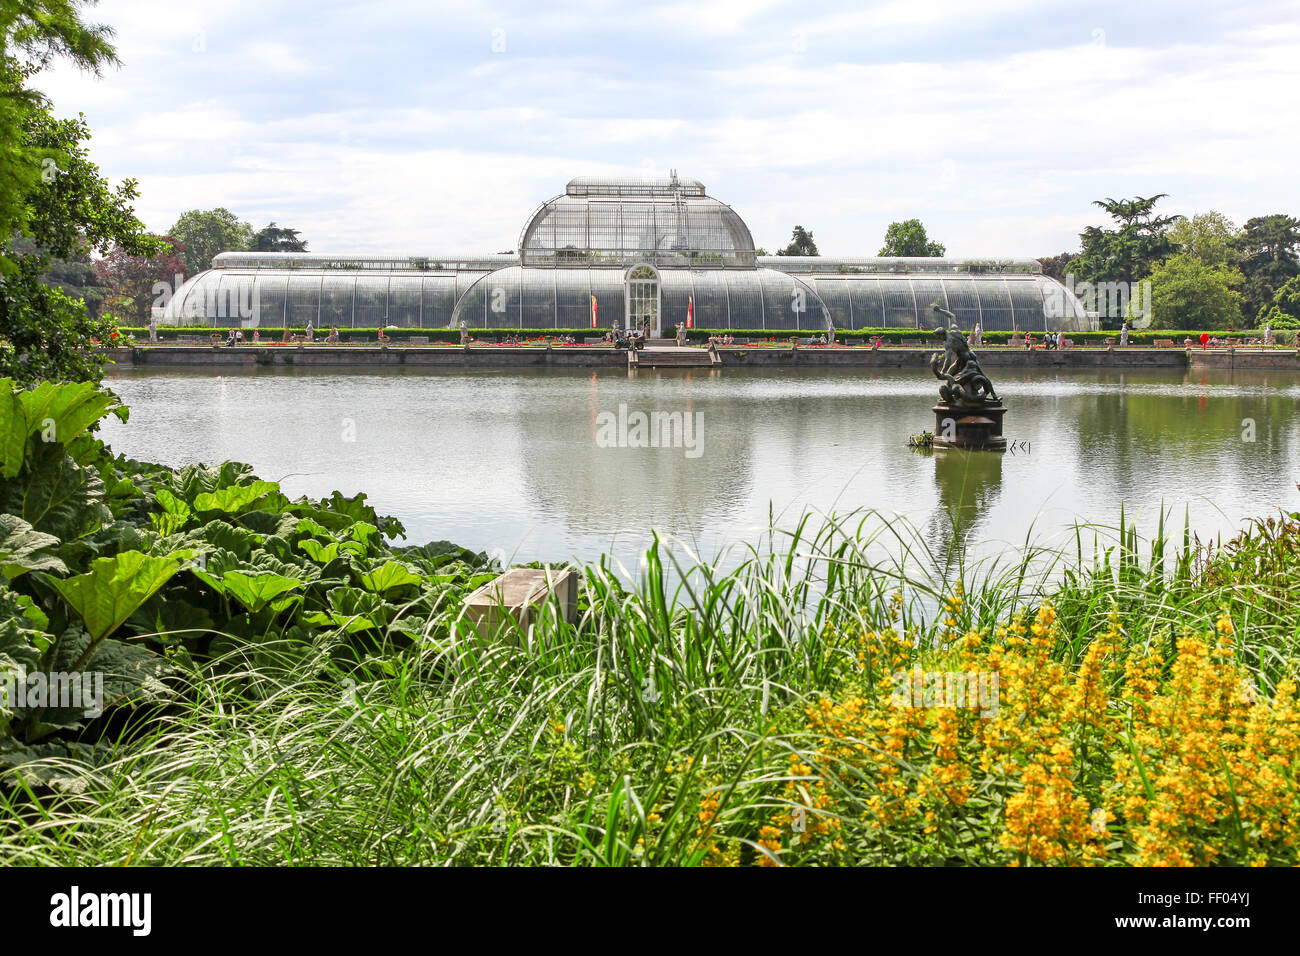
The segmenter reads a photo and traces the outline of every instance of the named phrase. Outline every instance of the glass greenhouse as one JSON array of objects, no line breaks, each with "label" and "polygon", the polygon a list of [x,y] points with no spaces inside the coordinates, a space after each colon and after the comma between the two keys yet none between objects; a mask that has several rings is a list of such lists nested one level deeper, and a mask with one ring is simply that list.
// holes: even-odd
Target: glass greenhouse
[{"label": "glass greenhouse", "polygon": [[701,182],[673,177],[661,180],[572,179],[564,193],[540,205],[523,227],[516,255],[336,256],[284,253],[226,252],[215,257],[212,268],[186,281],[156,317],[165,324],[257,327],[452,328],[586,329],[651,325],[656,335],[684,320],[695,328],[775,331],[877,328],[933,328],[932,305],[949,309],[965,329],[980,324],[985,331],[1079,331],[1096,327],[1079,300],[1031,259],[997,260],[757,256],[749,229],[734,209],[707,195]]}]

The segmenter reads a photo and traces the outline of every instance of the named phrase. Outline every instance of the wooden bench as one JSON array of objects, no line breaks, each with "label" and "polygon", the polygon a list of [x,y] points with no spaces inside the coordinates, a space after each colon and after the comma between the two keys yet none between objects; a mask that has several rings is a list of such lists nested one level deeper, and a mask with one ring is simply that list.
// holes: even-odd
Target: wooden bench
[{"label": "wooden bench", "polygon": [[919,339],[902,339],[900,343],[902,347],[920,347],[923,345],[923,341]]},{"label": "wooden bench", "polygon": [[1176,342],[1171,339],[1158,339],[1154,341],[1154,346],[1158,348],[1174,348],[1178,347]]}]

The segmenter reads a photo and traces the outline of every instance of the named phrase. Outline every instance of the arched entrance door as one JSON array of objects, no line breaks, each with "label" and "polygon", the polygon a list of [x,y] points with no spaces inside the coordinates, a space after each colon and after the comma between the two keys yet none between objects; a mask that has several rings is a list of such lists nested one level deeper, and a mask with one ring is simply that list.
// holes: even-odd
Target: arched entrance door
[{"label": "arched entrance door", "polygon": [[631,329],[642,329],[648,323],[653,337],[659,337],[661,333],[661,301],[660,278],[658,271],[650,264],[638,264],[627,269],[624,277],[625,299],[625,327]]}]

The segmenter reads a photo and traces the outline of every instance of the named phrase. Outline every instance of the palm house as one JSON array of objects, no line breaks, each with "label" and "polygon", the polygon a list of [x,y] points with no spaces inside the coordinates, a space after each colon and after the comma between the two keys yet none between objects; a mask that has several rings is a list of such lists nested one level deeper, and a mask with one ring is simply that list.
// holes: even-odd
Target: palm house
[{"label": "palm house", "polygon": [[700,329],[806,331],[935,327],[934,304],[950,310],[964,329],[979,324],[986,331],[1082,331],[1096,326],[1075,294],[1043,273],[1034,259],[995,259],[759,256],[745,221],[730,206],[708,195],[702,182],[674,176],[657,180],[574,178],[562,194],[542,203],[525,222],[514,255],[339,256],[290,253],[224,252],[215,257],[212,268],[187,280],[161,311],[160,322],[176,325],[375,328],[579,329],[650,326],[656,335],[682,322]]}]

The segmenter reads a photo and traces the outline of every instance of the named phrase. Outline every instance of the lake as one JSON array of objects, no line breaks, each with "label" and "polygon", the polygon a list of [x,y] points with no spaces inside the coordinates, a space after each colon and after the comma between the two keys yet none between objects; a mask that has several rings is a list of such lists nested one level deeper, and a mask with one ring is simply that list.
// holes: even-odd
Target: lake
[{"label": "lake", "polygon": [[[933,427],[937,383],[922,371],[786,369],[624,371],[567,369],[330,371],[260,369],[230,373],[111,369],[105,381],[132,408],[129,424],[110,419],[101,433],[117,452],[172,465],[232,459],[247,462],[291,496],[365,491],[375,508],[404,522],[410,544],[445,538],[510,561],[617,558],[632,568],[655,530],[712,557],[732,545],[759,542],[773,514],[786,527],[804,510],[844,513],[865,509],[901,516],[936,553],[950,554],[955,535],[977,557],[1025,544],[1073,542],[1075,522],[1117,525],[1121,502],[1144,534],[1153,533],[1163,505],[1181,532],[1185,508],[1201,540],[1234,534],[1248,517],[1300,509],[1300,381],[1285,372],[1061,370],[994,374],[1007,410],[1005,433],[1014,450],[1006,454],[945,452],[929,455],[906,448],[907,436]],[[637,424],[657,412],[670,416],[667,447],[635,447],[644,436]]]}]

